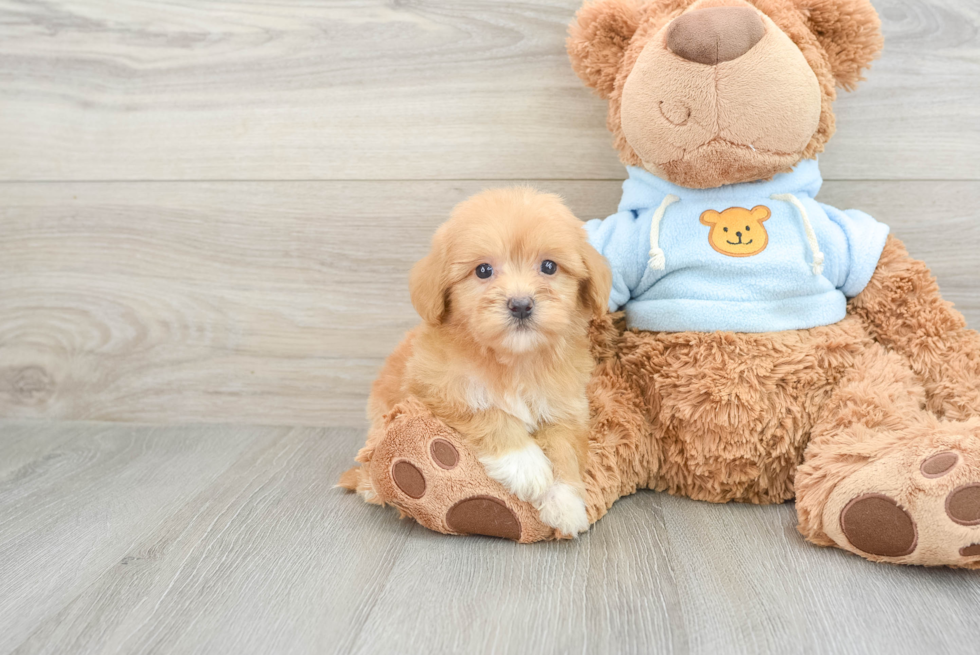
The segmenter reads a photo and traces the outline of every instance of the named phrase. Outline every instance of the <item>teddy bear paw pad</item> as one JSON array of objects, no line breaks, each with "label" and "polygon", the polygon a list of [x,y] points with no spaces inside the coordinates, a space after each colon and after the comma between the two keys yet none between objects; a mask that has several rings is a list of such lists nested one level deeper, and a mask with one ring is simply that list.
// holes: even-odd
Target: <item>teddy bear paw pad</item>
[{"label": "teddy bear paw pad", "polygon": [[424,495],[426,488],[425,478],[419,469],[412,463],[402,460],[395,463],[392,468],[392,478],[396,486],[411,498],[418,499]]},{"label": "teddy bear paw pad", "polygon": [[455,532],[462,534],[468,534],[498,537],[519,541],[521,536],[521,527],[520,522],[514,512],[498,499],[488,496],[478,496],[462,500],[453,505],[446,514],[447,525]]},{"label": "teddy bear paw pad", "polygon": [[434,461],[437,465],[445,470],[452,470],[459,463],[459,454],[456,448],[448,441],[444,439],[438,438],[432,441],[430,445],[430,452]]},{"label": "teddy bear paw pad", "polygon": [[980,556],[980,543],[978,543],[969,545],[960,549],[960,555],[964,557],[969,557]]},{"label": "teddy bear paw pad", "polygon": [[909,444],[908,449],[869,463],[838,483],[825,508],[824,530],[842,548],[873,559],[886,559],[905,564],[947,565],[980,568],[980,453],[971,452],[977,441],[944,438],[946,448],[929,448],[922,444]]},{"label": "teddy bear paw pad", "polygon": [[939,478],[950,472],[959,460],[958,454],[951,451],[946,451],[926,458],[922,463],[920,467],[923,476],[929,478]]},{"label": "teddy bear paw pad", "polygon": [[915,549],[917,542],[917,532],[915,524],[910,515],[892,499],[882,494],[871,493],[860,496],[850,501],[842,511],[840,521],[842,529],[849,542],[856,548],[870,554],[887,557],[898,557],[910,554]]},{"label": "teddy bear paw pad", "polygon": [[961,525],[972,526],[980,524],[980,484],[969,484],[957,488],[948,495],[945,503],[946,513],[952,521]]}]

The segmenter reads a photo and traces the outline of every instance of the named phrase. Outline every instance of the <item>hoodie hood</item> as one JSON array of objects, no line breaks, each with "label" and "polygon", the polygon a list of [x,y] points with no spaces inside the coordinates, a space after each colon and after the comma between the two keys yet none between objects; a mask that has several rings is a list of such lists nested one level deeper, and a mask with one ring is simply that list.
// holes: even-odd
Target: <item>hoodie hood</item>
[{"label": "hoodie hood", "polygon": [[618,211],[640,211],[659,205],[665,196],[674,195],[682,201],[691,201],[697,204],[708,205],[727,202],[747,195],[765,197],[788,194],[812,198],[816,196],[822,185],[822,178],[817,160],[807,159],[799,162],[791,172],[778,174],[770,180],[756,181],[705,189],[694,189],[676,185],[660,178],[639,167],[627,167],[629,178],[623,182],[623,193]]}]

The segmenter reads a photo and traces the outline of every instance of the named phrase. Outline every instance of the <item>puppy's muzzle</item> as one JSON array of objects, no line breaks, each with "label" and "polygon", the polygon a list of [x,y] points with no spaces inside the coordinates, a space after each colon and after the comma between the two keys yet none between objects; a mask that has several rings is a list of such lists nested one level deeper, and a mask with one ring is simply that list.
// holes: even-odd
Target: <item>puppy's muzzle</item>
[{"label": "puppy's muzzle", "polygon": [[533,310],[533,302],[531,298],[527,297],[521,298],[510,298],[507,303],[507,307],[511,315],[516,319],[523,320],[529,318]]}]

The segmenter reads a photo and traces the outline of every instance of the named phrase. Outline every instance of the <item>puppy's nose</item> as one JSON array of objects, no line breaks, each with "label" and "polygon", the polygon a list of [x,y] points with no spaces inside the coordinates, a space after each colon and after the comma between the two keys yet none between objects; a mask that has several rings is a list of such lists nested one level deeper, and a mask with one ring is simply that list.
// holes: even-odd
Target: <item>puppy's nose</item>
[{"label": "puppy's nose", "polygon": [[669,49],[680,57],[693,62],[709,65],[715,65],[722,62],[733,60],[745,54],[761,39],[765,32],[765,26],[754,9],[747,7],[714,7],[690,11],[672,22],[667,32],[666,42]]},{"label": "puppy's nose", "polygon": [[524,319],[531,315],[533,307],[533,302],[531,298],[527,297],[521,298],[512,298],[508,300],[507,306],[512,316],[519,319]]}]

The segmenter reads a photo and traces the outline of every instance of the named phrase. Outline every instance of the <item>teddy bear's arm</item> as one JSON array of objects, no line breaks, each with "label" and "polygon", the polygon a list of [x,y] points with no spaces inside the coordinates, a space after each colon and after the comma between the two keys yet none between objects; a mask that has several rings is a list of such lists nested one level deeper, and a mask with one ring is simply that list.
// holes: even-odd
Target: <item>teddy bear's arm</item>
[{"label": "teddy bear's arm", "polygon": [[624,306],[646,271],[649,254],[649,234],[646,224],[629,210],[612,215],[605,219],[595,219],[585,223],[584,228],[588,235],[589,242],[606,260],[612,272],[612,285],[609,303],[609,311],[615,312]]},{"label": "teddy bear's arm", "polygon": [[906,357],[927,390],[929,409],[941,417],[958,420],[980,415],[980,333],[967,328],[964,317],[941,297],[938,285],[925,263],[911,257],[899,239],[889,236],[876,269],[866,288],[850,302],[850,309],[864,319],[870,332],[880,343]]}]

